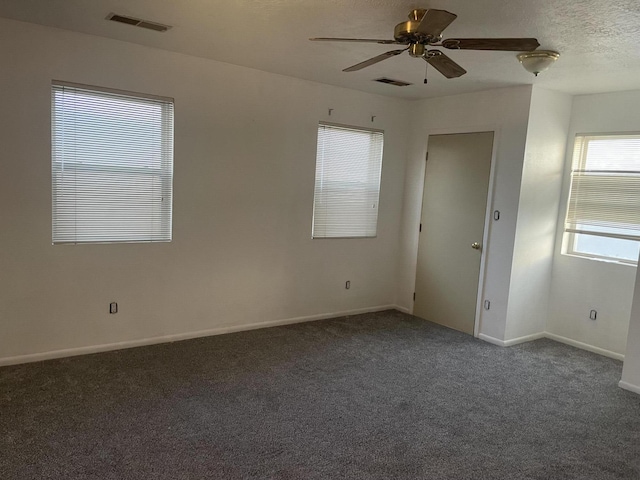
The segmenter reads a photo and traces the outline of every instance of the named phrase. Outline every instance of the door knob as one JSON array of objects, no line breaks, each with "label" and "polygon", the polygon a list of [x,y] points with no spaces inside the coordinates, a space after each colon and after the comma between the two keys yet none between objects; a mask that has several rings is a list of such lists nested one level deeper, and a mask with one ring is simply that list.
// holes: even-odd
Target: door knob
[{"label": "door knob", "polygon": [[473,242],[475,243],[472,243],[471,247],[474,249],[479,250],[480,248],[480,244],[477,242]]}]

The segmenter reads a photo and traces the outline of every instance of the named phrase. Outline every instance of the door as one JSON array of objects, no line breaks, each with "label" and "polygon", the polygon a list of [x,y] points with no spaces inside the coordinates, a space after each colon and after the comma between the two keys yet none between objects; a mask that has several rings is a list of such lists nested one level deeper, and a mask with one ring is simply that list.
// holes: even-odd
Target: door
[{"label": "door", "polygon": [[483,238],[493,142],[493,132],[428,136],[428,158],[426,166],[418,254],[414,311],[415,316],[470,334],[474,332]]}]

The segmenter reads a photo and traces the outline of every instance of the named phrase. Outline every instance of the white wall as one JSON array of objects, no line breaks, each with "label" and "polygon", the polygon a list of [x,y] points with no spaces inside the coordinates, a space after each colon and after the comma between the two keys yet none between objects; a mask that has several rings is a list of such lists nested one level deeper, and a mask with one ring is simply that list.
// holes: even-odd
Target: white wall
[{"label": "white wall", "polygon": [[570,95],[534,87],[532,92],[519,203],[507,314],[505,339],[509,340],[544,333],[547,319],[556,229],[566,147],[566,142],[570,119],[572,100]]},{"label": "white wall", "polygon": [[[249,324],[378,307],[395,303],[397,262],[410,102],[371,95],[112,40],[0,19],[0,41],[4,53],[0,88],[4,93],[0,124],[3,133],[0,169],[0,311],[0,362],[9,363],[24,355],[132,341]],[[50,86],[53,79],[166,96],[175,98],[175,158],[173,243],[51,246],[50,130]],[[311,230],[317,123],[322,120],[386,130],[378,231],[377,239],[311,240]],[[121,312],[109,316],[108,303],[117,300]],[[351,290],[344,290],[344,280],[351,280]]]},{"label": "white wall", "polygon": [[[429,134],[495,130],[492,210],[501,210],[501,220],[490,222],[485,253],[484,298],[491,300],[491,310],[481,312],[480,334],[499,340],[509,340],[542,331],[544,314],[548,310],[547,332],[612,352],[624,353],[635,273],[632,267],[558,255],[562,233],[557,233],[554,259],[549,255],[555,214],[562,225],[568,185],[567,169],[558,210],[559,168],[570,97],[526,86],[411,102],[381,97],[106,39],[0,19],[0,39],[6,54],[0,86],[6,93],[0,119],[4,160],[0,163],[0,320],[0,364],[18,361],[31,354],[140,341],[255,324],[396,305],[411,311],[426,148]],[[50,126],[50,83],[54,79],[173,97],[176,102],[174,208],[174,242],[166,244],[51,246]],[[378,238],[357,240],[310,240],[317,122],[322,120],[386,130]],[[578,132],[640,131],[640,91],[575,97],[568,130],[570,139]],[[109,301],[119,302],[120,314],[107,314]],[[598,322],[587,319],[591,307],[599,310]],[[546,290],[551,277],[551,294],[547,310]],[[352,281],[352,289],[344,290],[344,280]]]},{"label": "white wall", "polygon": [[[624,355],[627,338],[636,271],[635,267],[613,263],[608,263],[560,254],[570,179],[570,160],[573,149],[573,138],[579,133],[640,132],[640,91],[574,96],[566,155],[564,180],[559,212],[551,290],[549,316],[546,329],[551,334],[603,350],[605,354],[616,356]],[[589,311],[595,308],[599,313],[596,321],[589,320]]]},{"label": "white wall", "polygon": [[455,133],[495,130],[495,155],[493,178],[493,198],[491,210],[497,209],[501,211],[500,221],[491,221],[488,239],[484,252],[486,262],[484,290],[484,298],[491,300],[491,310],[482,312],[480,324],[480,334],[504,341],[506,330],[507,304],[514,246],[514,242],[530,102],[532,91],[531,85],[423,100],[416,103],[413,120],[412,141],[407,162],[402,230],[402,240],[398,269],[398,304],[412,310],[415,280],[419,224],[428,134]]},{"label": "white wall", "polygon": [[633,391],[640,394],[640,271],[638,271],[635,281],[635,290],[633,297],[627,343],[622,375],[622,378],[619,385],[623,388]]}]

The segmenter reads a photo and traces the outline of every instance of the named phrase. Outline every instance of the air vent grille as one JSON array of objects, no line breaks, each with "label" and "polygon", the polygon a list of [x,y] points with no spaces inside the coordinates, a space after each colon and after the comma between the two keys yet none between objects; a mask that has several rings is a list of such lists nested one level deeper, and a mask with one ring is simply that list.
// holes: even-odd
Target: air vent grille
[{"label": "air vent grille", "polygon": [[384,78],[380,78],[373,80],[377,82],[378,82],[392,85],[401,87],[406,86],[412,85],[413,84],[409,83],[403,81],[391,79],[383,77]]},{"label": "air vent grille", "polygon": [[149,21],[126,16],[111,13],[107,18],[107,20],[126,24],[139,27],[161,32],[165,32],[172,27],[171,26]]}]

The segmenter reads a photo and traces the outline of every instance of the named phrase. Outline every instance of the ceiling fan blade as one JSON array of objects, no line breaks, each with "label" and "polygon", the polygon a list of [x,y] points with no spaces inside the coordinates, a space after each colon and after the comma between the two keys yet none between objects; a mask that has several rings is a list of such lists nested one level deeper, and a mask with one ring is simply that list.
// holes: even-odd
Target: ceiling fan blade
[{"label": "ceiling fan blade", "polygon": [[350,72],[359,70],[372,65],[376,63],[380,62],[386,59],[402,53],[406,51],[406,49],[397,50],[389,51],[352,66],[347,68],[342,71],[345,72]]},{"label": "ceiling fan blade", "polygon": [[467,73],[465,69],[460,66],[449,57],[438,50],[430,50],[427,57],[423,57],[426,61],[443,75],[448,78],[457,78]]},{"label": "ceiling fan blade", "polygon": [[417,32],[435,37],[439,37],[443,30],[451,24],[458,16],[445,10],[429,9],[426,12],[417,28]]},{"label": "ceiling fan blade", "polygon": [[442,41],[442,46],[449,49],[491,50],[512,51],[531,51],[536,49],[540,45],[536,38],[468,38],[466,39],[448,39]]},{"label": "ceiling fan blade", "polygon": [[326,38],[322,37],[320,38],[309,38],[310,41],[328,41],[351,42],[368,43],[387,44],[403,44],[394,40],[370,39],[346,38]]}]

